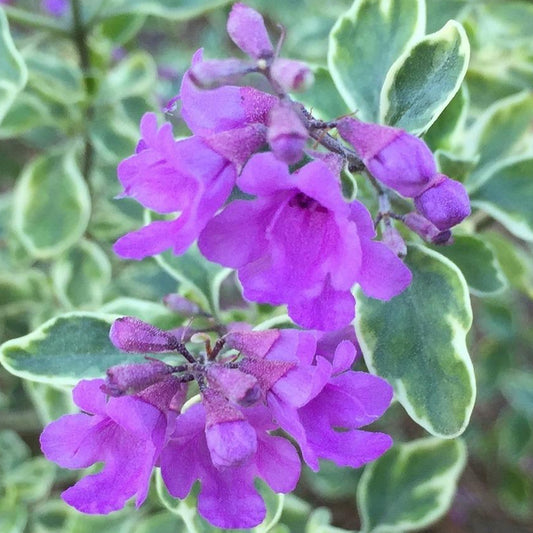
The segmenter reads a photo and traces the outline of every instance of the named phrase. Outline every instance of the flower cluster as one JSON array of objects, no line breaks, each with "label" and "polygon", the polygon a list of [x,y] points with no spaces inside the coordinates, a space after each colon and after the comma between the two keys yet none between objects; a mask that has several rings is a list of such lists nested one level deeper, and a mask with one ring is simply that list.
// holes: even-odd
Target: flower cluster
[{"label": "flower cluster", "polygon": [[[257,526],[265,517],[265,504],[253,484],[256,477],[263,479],[275,492],[286,493],[294,490],[300,474],[300,458],[293,444],[279,433],[283,429],[298,445],[305,462],[314,470],[319,470],[319,459],[328,459],[341,466],[358,467],[382,455],[393,443],[388,435],[359,429],[380,417],[391,401],[392,389],[382,378],[349,370],[356,356],[356,345],[346,338],[338,343],[338,336],[298,330],[232,330],[211,346],[208,341],[204,352],[194,355],[172,334],[130,317],[123,317],[114,323],[110,336],[116,346],[126,351],[177,352],[185,358],[185,363],[175,366],[152,358],[145,364],[133,364],[109,368],[106,380],[81,381],[73,391],[74,400],[83,413],[64,416],[46,427],[41,437],[41,446],[46,457],[67,468],[85,468],[97,462],[104,462],[103,471],[85,477],[63,493],[65,501],[80,511],[88,513],[107,513],[122,508],[128,499],[135,496],[137,507],[146,499],[152,469],[158,464],[169,493],[178,498],[186,497],[197,479],[201,485],[198,500],[198,512],[215,526],[223,528],[247,528]],[[187,400],[190,383],[195,383],[199,401]],[[339,337],[351,337],[344,332]]]},{"label": "flower cluster", "polygon": [[[399,129],[344,118],[332,123],[317,122],[303,107],[292,100],[286,92],[304,89],[313,81],[312,72],[301,62],[280,58],[271,43],[261,15],[243,4],[234,4],[227,25],[229,36],[251,59],[204,60],[200,49],[193,58],[192,65],[183,77],[180,92],[173,102],[181,102],[181,116],[193,134],[187,139],[175,140],[168,122],[158,129],[156,115],[149,113],[141,121],[142,138],[134,155],[119,164],[118,177],[124,189],[123,194],[162,214],[180,213],[176,220],[158,220],[117,240],[114,251],[123,258],[140,259],[170,249],[181,255],[196,239],[205,258],[237,270],[246,299],[276,305],[287,304],[290,317],[302,327],[332,331],[350,323],[356,311],[351,289],[356,282],[368,296],[387,300],[406,289],[412,276],[399,257],[405,254],[405,243],[390,221],[396,217],[425,239],[437,243],[450,242],[450,229],[469,213],[469,201],[463,186],[437,172],[433,156],[423,141]],[[340,174],[345,164],[353,166],[354,160],[380,183],[406,197],[413,198],[417,212],[393,217],[388,211],[378,213],[386,222],[381,241],[375,241],[376,233],[368,209],[358,201],[347,202],[342,195]],[[251,72],[263,74],[271,84],[274,95],[249,86],[227,85],[231,81]],[[307,141],[314,138],[330,151],[306,150]],[[327,132],[334,126],[351,147],[343,144]]]}]

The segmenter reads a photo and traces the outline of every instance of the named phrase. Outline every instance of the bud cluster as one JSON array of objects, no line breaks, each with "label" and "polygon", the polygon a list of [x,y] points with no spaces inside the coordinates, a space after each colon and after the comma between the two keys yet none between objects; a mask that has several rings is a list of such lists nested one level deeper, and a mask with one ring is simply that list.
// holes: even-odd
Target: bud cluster
[{"label": "bud cluster", "polygon": [[382,378],[349,370],[357,354],[357,344],[352,331],[335,335],[296,330],[231,330],[213,345],[207,340],[204,352],[195,355],[170,332],[163,331],[134,318],[124,317],[114,322],[109,336],[116,347],[129,352],[145,351],[178,355],[186,361],[175,366],[151,357],[147,363],[115,366],[107,370],[107,380],[81,381],[73,391],[74,400],[84,413],[64,416],[46,427],[41,437],[41,447],[48,458],[67,468],[84,468],[100,461],[104,461],[104,470],[81,480],[63,493],[63,498],[78,510],[88,513],[107,513],[121,508],[134,495],[138,506],[146,499],[151,471],[158,464],[170,495],[185,499],[197,479],[201,484],[197,510],[213,525],[223,528],[247,528],[257,526],[265,517],[265,505],[254,485],[254,479],[259,476],[276,492],[285,493],[294,490],[300,474],[301,460],[289,437],[298,445],[303,459],[312,470],[319,470],[319,459],[328,459],[342,466],[358,467],[377,458],[392,445],[389,435],[357,429],[378,419],[391,402],[392,389]]}]

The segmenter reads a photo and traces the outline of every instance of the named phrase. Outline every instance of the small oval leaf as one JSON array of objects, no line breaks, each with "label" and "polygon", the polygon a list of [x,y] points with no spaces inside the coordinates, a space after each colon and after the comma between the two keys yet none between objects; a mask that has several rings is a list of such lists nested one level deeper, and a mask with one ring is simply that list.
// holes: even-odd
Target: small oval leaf
[{"label": "small oval leaf", "polygon": [[105,376],[106,369],[114,365],[145,361],[144,356],[122,352],[115,348],[109,339],[109,330],[116,316],[84,312],[73,312],[53,318],[28,335],[7,342],[0,346],[0,362],[11,373],[25,379],[57,385],[74,385],[80,380]]},{"label": "small oval leaf", "polygon": [[328,65],[333,79],[349,110],[358,112],[358,117],[363,120],[376,122],[379,115],[379,107],[380,91],[390,67],[409,45],[424,35],[425,21],[425,0],[356,0],[348,11],[338,19],[330,34],[328,54]]},{"label": "small oval leaf", "polygon": [[397,444],[378,460],[366,467],[357,490],[357,500],[362,522],[362,533],[394,533],[418,530],[434,522],[447,511],[455,494],[457,481],[466,463],[466,447],[461,440],[442,440],[434,438],[424,438],[404,444]]},{"label": "small oval leaf", "polygon": [[395,396],[413,420],[435,436],[450,438],[461,434],[467,426],[474,404],[476,387],[473,369],[466,345],[466,335],[472,324],[472,314],[467,285],[460,271],[452,262],[435,252],[419,246],[409,246],[406,263],[413,273],[413,282],[404,292],[387,302],[368,298],[358,289],[356,325],[357,333],[365,361],[372,372],[386,379],[394,388]]},{"label": "small oval leaf", "polygon": [[397,59],[390,69],[384,82],[380,100],[380,118],[383,123],[404,129],[415,134],[424,132],[432,125],[450,102],[459,89],[467,70],[470,53],[469,41],[463,28],[458,22],[451,20],[438,32],[428,35]]},{"label": "small oval leaf", "polygon": [[89,220],[91,203],[88,189],[76,162],[74,148],[64,152],[58,152],[38,157],[24,169],[16,188],[13,209],[13,227],[25,248],[36,258],[49,258],[64,251],[80,239],[86,228]]}]

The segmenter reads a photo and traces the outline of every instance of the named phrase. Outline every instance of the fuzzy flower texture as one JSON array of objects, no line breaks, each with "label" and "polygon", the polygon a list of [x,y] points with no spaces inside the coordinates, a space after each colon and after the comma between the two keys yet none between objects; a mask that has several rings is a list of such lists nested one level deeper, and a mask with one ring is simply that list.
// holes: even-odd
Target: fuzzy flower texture
[{"label": "fuzzy flower texture", "polygon": [[[41,447],[46,457],[65,468],[80,469],[102,461],[105,465],[100,472],[86,476],[62,494],[63,499],[81,512],[105,514],[122,508],[128,499],[134,497],[139,507],[147,496],[152,469],[158,465],[169,494],[184,499],[199,479],[198,512],[211,523],[219,528],[251,528],[263,522],[266,512],[265,505],[253,482],[259,477],[277,494],[293,491],[300,475],[301,461],[293,442],[298,445],[304,461],[315,471],[319,469],[319,459],[327,459],[341,466],[358,467],[377,458],[392,445],[389,435],[359,429],[380,417],[390,404],[393,390],[385,380],[369,374],[350,370],[357,353],[353,329],[329,334],[298,330],[253,331],[248,327],[230,331],[212,347],[207,342],[205,351],[194,355],[173,334],[130,317],[115,320],[109,337],[116,346],[124,351],[174,352],[185,358],[186,363],[174,366],[152,358],[147,363],[118,366],[108,369],[106,380],[81,381],[74,389],[72,397],[83,413],[66,415],[48,425],[41,436]],[[185,401],[196,391],[200,394],[194,400]],[[187,390],[195,382],[195,389]]]},{"label": "fuzzy flower texture", "polygon": [[[124,190],[122,196],[136,199],[145,207],[161,214],[180,213],[176,219],[157,220],[120,238],[113,248],[120,257],[139,260],[171,248],[175,254],[183,254],[196,240],[205,258],[236,270],[246,299],[273,305],[287,305],[290,317],[303,328],[334,330],[348,325],[355,316],[355,301],[351,290],[356,283],[367,296],[387,300],[402,292],[411,282],[411,273],[398,256],[403,241],[396,230],[378,242],[370,213],[359,200],[347,201],[342,194],[340,173],[348,161],[346,153],[358,158],[387,194],[394,192],[414,200],[415,211],[397,217],[426,240],[437,243],[450,242],[450,228],[470,213],[469,201],[463,185],[437,172],[432,153],[423,141],[399,129],[343,118],[333,123],[346,145],[318,128],[301,105],[292,100],[288,93],[306,89],[313,81],[312,72],[301,62],[277,57],[260,14],[240,3],[234,5],[226,27],[232,40],[250,59],[203,60],[201,49],[194,55],[191,68],[184,75],[179,95],[173,101],[181,104],[181,116],[194,135],[175,141],[169,122],[159,128],[155,114],[148,113],[141,119],[141,138],[135,154],[119,164],[118,176]],[[251,72],[263,74],[271,84],[274,95],[252,87],[227,84]],[[314,139],[326,137],[337,146],[336,152],[311,150],[306,147],[314,133]]]}]

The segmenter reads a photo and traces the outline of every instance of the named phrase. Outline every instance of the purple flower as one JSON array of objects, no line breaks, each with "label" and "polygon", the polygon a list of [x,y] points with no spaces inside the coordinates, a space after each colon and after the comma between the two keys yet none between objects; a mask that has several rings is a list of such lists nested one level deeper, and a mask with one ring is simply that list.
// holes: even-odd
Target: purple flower
[{"label": "purple flower", "polygon": [[416,208],[422,215],[433,223],[439,230],[444,231],[459,223],[470,214],[470,203],[468,195],[464,186],[459,182],[453,180],[441,174],[437,174],[432,181],[432,185],[414,199]]},{"label": "purple flower", "polygon": [[310,87],[314,81],[314,74],[307,65],[299,61],[282,58],[278,58],[273,61],[270,71],[272,78],[278,83],[283,90],[287,92],[300,91],[304,91]]},{"label": "purple flower", "polygon": [[437,171],[435,162],[431,151],[422,140],[400,129],[387,126],[361,122],[352,118],[343,118],[338,123],[337,128],[341,136],[353,146],[371,174],[378,180],[406,197],[415,197],[423,191]]},{"label": "purple flower", "polygon": [[218,215],[209,222],[199,239],[200,249],[207,258],[238,270],[245,297],[253,301],[266,302],[276,306],[287,302],[291,318],[304,327],[320,329],[339,329],[353,320],[355,303],[350,289],[358,281],[366,293],[373,297],[388,299],[402,291],[410,283],[410,273],[400,260],[384,245],[371,240],[375,234],[370,216],[360,203],[347,204],[341,195],[339,180],[322,161],[313,161],[291,175],[286,165],[268,153],[254,155],[247,164],[236,182],[242,191],[258,197],[253,201],[238,200],[231,203]]},{"label": "purple flower", "polygon": [[41,0],[41,5],[42,9],[48,12],[53,16],[60,17],[65,14],[68,9],[68,0]]},{"label": "purple flower", "polygon": [[79,511],[92,514],[104,514],[121,509],[129,498],[136,496],[136,507],[140,506],[146,498],[151,474],[164,444],[167,427],[167,418],[164,407],[177,395],[181,397],[180,404],[185,399],[179,383],[173,380],[154,385],[140,396],[124,396],[106,401],[106,396],[100,389],[104,382],[97,379],[89,381],[81,381],[73,390],[74,401],[84,412],[80,414],[66,415],[48,425],[42,433],[40,440],[44,455],[64,468],[78,469],[88,467],[98,462],[105,463],[102,471],[87,476],[61,494],[64,500]]},{"label": "purple flower", "polygon": [[[181,114],[189,129],[196,135],[208,136],[213,134],[246,126],[255,123],[266,124],[268,113],[278,99],[274,96],[251,87],[225,86],[209,90],[199,89],[191,78],[191,72],[189,69],[184,75],[179,95],[181,102]],[[192,68],[199,68],[203,60],[201,49],[194,54],[192,61]]]},{"label": "purple flower", "polygon": [[236,3],[233,6],[228,19],[227,26],[228,33],[233,42],[243,51],[255,59],[267,59],[273,56],[274,51],[267,32],[262,15],[253,9],[241,3]]},{"label": "purple flower", "polygon": [[160,213],[182,212],[176,220],[158,220],[119,239],[114,246],[115,252],[122,257],[136,259],[157,254],[171,247],[175,254],[181,254],[192,244],[207,222],[226,200],[234,185],[236,174],[236,168],[230,161],[213,150],[201,138],[193,137],[176,142],[172,136],[171,125],[166,123],[158,130],[156,115],[149,113],[144,115],[141,124],[142,138],[138,145],[136,154],[123,161],[118,168],[118,176],[124,188],[123,196],[133,197],[144,206]]},{"label": "purple flower", "polygon": [[[217,429],[215,435],[208,436],[206,429],[206,406],[197,403],[177,418],[174,432],[162,453],[160,462],[163,479],[170,493],[177,498],[185,498],[196,480],[200,480],[201,488],[198,497],[198,512],[217,528],[251,528],[263,522],[266,512],[265,505],[254,484],[254,479],[259,476],[276,492],[286,493],[294,490],[300,473],[300,460],[294,447],[284,438],[270,435],[269,431],[276,429],[266,408],[262,404],[240,410],[243,418],[240,424]],[[233,466],[225,467],[223,463],[228,460]],[[238,465],[233,461],[233,457],[239,457]],[[255,450],[248,445],[255,442]],[[249,433],[252,429],[255,434],[255,438]],[[244,436],[249,442],[242,442]],[[215,455],[217,465],[213,460]]]}]

